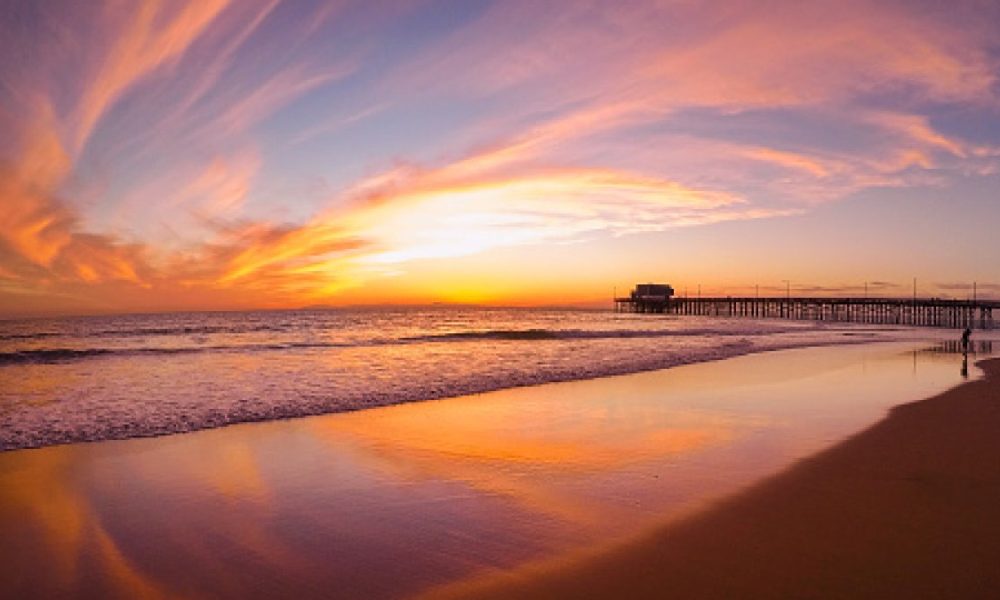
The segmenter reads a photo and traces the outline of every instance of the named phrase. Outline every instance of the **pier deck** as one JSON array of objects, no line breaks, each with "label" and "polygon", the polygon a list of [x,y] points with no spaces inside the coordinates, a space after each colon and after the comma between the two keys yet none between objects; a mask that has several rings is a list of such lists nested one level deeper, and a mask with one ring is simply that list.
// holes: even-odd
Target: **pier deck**
[{"label": "pier deck", "polygon": [[646,303],[631,297],[614,298],[616,311],[730,317],[769,318],[904,325],[955,328],[994,329],[993,309],[1000,309],[1000,302],[993,301],[928,298],[826,298],[804,297],[711,297],[690,298],[674,297],[662,302]]}]

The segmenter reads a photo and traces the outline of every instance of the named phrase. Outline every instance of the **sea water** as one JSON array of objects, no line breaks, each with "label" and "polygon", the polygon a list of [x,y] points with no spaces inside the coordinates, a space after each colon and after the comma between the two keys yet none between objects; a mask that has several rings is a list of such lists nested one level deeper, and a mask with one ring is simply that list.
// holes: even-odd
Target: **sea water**
[{"label": "sea water", "polygon": [[842,323],[749,320],[618,313],[604,310],[554,310],[435,307],[429,308],[187,313],[0,321],[0,450],[175,433],[239,423],[337,412],[535,384],[637,372],[767,350],[908,337],[906,329]]}]

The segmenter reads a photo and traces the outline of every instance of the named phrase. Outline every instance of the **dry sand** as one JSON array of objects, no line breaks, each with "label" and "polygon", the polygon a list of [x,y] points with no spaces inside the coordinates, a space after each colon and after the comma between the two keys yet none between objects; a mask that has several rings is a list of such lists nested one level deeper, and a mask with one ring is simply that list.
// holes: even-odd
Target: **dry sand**
[{"label": "dry sand", "polygon": [[535,568],[444,589],[445,596],[504,598],[1000,598],[1000,358],[979,363],[986,376],[929,399],[897,407],[884,420],[840,444],[696,516],[651,533],[627,545],[555,567]]}]

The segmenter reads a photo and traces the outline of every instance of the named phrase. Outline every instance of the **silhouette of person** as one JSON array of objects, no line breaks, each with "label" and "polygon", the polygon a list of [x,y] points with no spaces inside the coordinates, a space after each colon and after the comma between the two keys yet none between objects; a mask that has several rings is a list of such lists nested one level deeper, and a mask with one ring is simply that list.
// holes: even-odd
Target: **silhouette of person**
[{"label": "silhouette of person", "polygon": [[963,378],[968,379],[969,375],[968,374],[968,356],[963,354],[963,359],[960,373]]},{"label": "silhouette of person", "polygon": [[968,354],[971,333],[972,333],[970,328],[966,327],[963,332],[961,338],[961,343],[963,354]]}]

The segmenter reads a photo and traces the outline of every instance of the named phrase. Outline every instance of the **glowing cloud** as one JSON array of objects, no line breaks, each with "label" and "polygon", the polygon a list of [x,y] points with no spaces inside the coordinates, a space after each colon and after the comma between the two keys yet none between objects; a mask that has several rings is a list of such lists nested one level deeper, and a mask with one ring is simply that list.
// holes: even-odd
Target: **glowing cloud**
[{"label": "glowing cloud", "polygon": [[1000,8],[961,2],[942,15],[903,4],[866,1],[712,5],[629,0],[613,4],[496,2],[449,11],[432,3],[283,3],[276,1],[105,1],[78,7],[28,3],[0,14],[0,290],[0,310],[109,310],[290,305],[338,300],[340,293],[392,277],[404,282],[415,261],[446,261],[507,249],[597,244],[615,253],[617,241],[692,226],[807,214],[817,206],[891,188],[926,191],[1000,173],[1000,133],[966,123],[996,118],[998,58],[994,43]]}]

